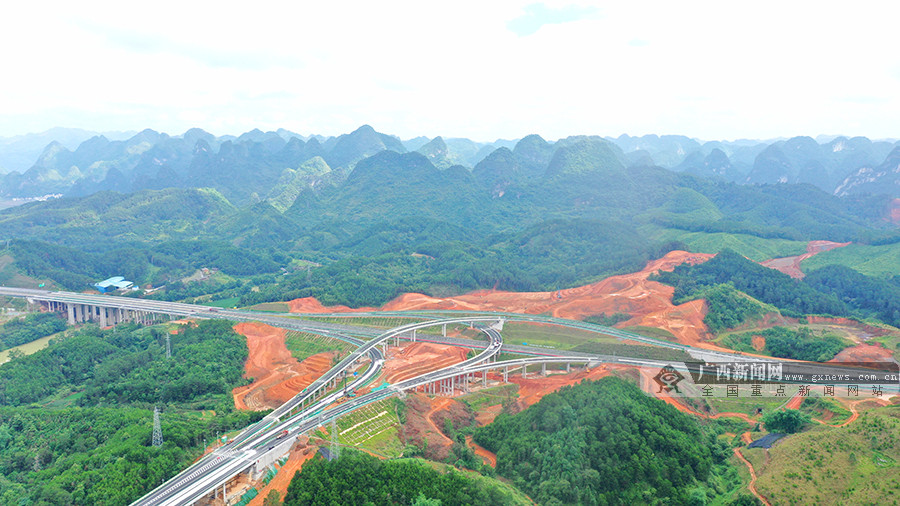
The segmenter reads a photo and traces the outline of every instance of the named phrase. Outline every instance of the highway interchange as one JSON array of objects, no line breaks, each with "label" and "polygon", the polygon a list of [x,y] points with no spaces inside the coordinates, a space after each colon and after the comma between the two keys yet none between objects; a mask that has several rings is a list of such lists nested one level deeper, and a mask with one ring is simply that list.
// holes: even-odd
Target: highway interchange
[{"label": "highway interchange", "polygon": [[[356,349],[296,396],[241,432],[233,439],[141,498],[134,505],[189,505],[214,491],[235,476],[261,461],[268,453],[281,452],[298,436],[361,407],[404,391],[437,384],[448,386],[457,379],[466,384],[474,374],[492,369],[522,367],[534,364],[580,364],[590,366],[601,363],[664,366],[666,362],[625,357],[566,352],[548,348],[504,344],[499,329],[506,320],[560,325],[601,333],[615,337],[684,351],[703,361],[745,362],[749,358],[738,354],[715,352],[650,338],[629,332],[582,322],[541,316],[506,313],[466,313],[463,317],[446,317],[460,313],[439,311],[354,313],[353,316],[428,318],[385,331],[356,325],[348,325],[245,311],[229,310],[206,306],[134,298],[0,287],[0,295],[25,297],[31,300],[102,306],[197,318],[222,318],[239,321],[258,321],[282,328],[334,337],[354,345]],[[365,358],[369,361],[368,367],[347,386],[347,390],[354,391],[366,385],[380,374],[385,358],[380,346],[387,345],[392,338],[416,339],[415,331],[429,327],[462,324],[472,325],[487,336],[487,342],[427,334],[427,341],[484,349],[479,354],[462,362],[347,399],[342,388],[329,389]],[[501,351],[532,356],[527,358],[490,362]]]}]

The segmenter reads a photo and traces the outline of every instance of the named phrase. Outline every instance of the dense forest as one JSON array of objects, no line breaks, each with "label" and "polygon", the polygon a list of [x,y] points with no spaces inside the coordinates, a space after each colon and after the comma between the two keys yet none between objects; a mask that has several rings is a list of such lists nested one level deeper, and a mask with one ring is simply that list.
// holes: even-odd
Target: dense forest
[{"label": "dense forest", "polygon": [[529,504],[527,499],[495,481],[473,473],[464,473],[451,468],[443,471],[419,459],[381,460],[362,452],[351,450],[344,450],[339,458],[330,461],[323,458],[317,458],[305,463],[301,471],[295,475],[290,484],[284,502],[284,506],[306,506],[347,504],[392,505],[431,505],[438,504],[443,506],[485,504]]},{"label": "dense forest", "polygon": [[[769,329],[749,332],[730,334],[723,339],[723,344],[737,351],[755,353],[759,351],[767,352],[774,357],[811,361],[824,362],[830,360],[850,343],[833,334],[818,335],[808,328],[802,326],[795,330],[784,327],[777,326]],[[758,350],[753,347],[753,339],[756,335],[764,339],[765,345],[762,350]]]},{"label": "dense forest", "polygon": [[[205,442],[211,443],[217,434],[243,427],[260,418],[262,413],[234,411],[230,390],[246,381],[241,378],[247,351],[243,340],[226,321],[202,321],[196,326],[183,327],[172,339],[172,358],[165,358],[165,329],[158,327],[143,328],[126,323],[105,331],[89,325],[35,353],[0,366],[0,505],[36,504],[128,504],[197,458]],[[152,407],[162,407],[163,447],[151,447]]]},{"label": "dense forest", "polygon": [[501,414],[493,423],[476,430],[475,441],[497,454],[497,473],[507,478],[541,504],[701,504],[728,489],[714,470],[726,457],[728,449],[717,443],[712,432],[705,432],[694,419],[670,406],[647,396],[633,385],[617,378],[604,378],[595,382],[584,382],[546,396],[536,404],[516,415]]}]

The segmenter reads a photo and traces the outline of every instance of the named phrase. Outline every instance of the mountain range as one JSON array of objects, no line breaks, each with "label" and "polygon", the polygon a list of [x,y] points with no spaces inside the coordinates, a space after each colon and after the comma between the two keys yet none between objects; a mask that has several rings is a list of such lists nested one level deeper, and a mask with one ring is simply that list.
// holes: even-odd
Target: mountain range
[{"label": "mountain range", "polygon": [[[532,180],[542,174],[558,150],[582,137],[571,137],[551,143],[536,135],[487,143],[461,138],[419,137],[404,141],[365,125],[352,132],[335,137],[303,136],[283,129],[267,132],[255,130],[236,136],[217,137],[196,127],[177,137],[147,129],[136,134],[118,133],[99,135],[76,129],[55,129],[43,133],[0,140],[0,167],[13,168],[0,177],[0,197],[35,197],[51,194],[85,196],[100,191],[134,192],[146,189],[212,187],[239,205],[275,197],[274,193],[285,191],[285,185],[302,185],[313,188],[340,183],[360,160],[383,151],[422,153],[439,171],[461,165],[499,194],[514,181]],[[839,196],[869,193],[900,197],[900,185],[889,178],[900,142],[872,141],[864,137],[833,137],[818,141],[806,136],[774,141],[701,141],[678,135],[621,136],[608,139],[623,167],[656,166],[705,178],[745,184],[807,183]],[[21,170],[27,157],[34,157],[27,169]],[[46,141],[39,153],[37,146]]]}]

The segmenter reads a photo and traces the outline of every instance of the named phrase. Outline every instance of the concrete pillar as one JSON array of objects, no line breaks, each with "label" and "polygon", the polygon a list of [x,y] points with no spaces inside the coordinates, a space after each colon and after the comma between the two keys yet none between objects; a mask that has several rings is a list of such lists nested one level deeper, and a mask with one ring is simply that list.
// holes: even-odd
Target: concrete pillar
[{"label": "concrete pillar", "polygon": [[542,366],[542,375],[545,376],[546,376],[546,363],[543,363]]},{"label": "concrete pillar", "polygon": [[508,378],[509,368],[508,366],[504,368],[503,375],[503,380],[505,383],[508,382]]},{"label": "concrete pillar", "polygon": [[446,337],[446,324],[443,324],[442,327],[442,336],[445,337]]},{"label": "concrete pillar", "polygon": [[483,371],[483,386],[486,387],[487,385],[487,370]]},{"label": "concrete pillar", "polygon": [[74,306],[71,304],[66,304],[67,311],[68,315],[68,321],[69,325],[75,325],[76,321],[75,318],[75,313]]},{"label": "concrete pillar", "polygon": [[82,306],[79,304],[75,305],[74,306],[75,320],[79,323],[84,321],[83,317],[83,313]]},{"label": "concrete pillar", "polygon": [[568,373],[570,372],[570,368],[571,364],[570,363],[566,363],[566,372]]},{"label": "concrete pillar", "polygon": [[106,308],[104,307],[99,307],[99,313],[100,326],[102,327],[107,327]]},{"label": "concrete pillar", "polygon": [[412,336],[412,341],[415,342],[416,340],[416,329],[413,329]]}]

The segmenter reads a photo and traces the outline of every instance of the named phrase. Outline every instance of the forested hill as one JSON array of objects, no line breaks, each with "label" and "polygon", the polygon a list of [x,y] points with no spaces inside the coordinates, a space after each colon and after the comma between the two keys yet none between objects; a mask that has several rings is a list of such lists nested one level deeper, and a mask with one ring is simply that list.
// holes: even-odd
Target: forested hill
[{"label": "forested hill", "polygon": [[[167,286],[153,296],[178,300],[211,293],[219,298],[242,297],[242,304],[315,296],[330,304],[379,305],[405,291],[447,295],[475,289],[550,290],[587,283],[613,274],[640,269],[646,261],[676,248],[716,253],[725,245],[757,251],[797,251],[803,241],[818,239],[888,245],[900,243],[900,234],[888,220],[891,202],[887,196],[834,196],[805,184],[743,185],[644,164],[653,159],[624,151],[614,141],[579,135],[550,143],[535,135],[489,152],[471,169],[447,161],[478,158],[469,145],[451,140],[407,146],[367,126],[335,139],[300,138],[256,131],[226,141],[196,130],[175,138],[147,130],[124,142],[93,139],[69,154],[59,148],[43,157],[41,167],[78,167],[94,156],[126,156],[117,163],[103,164],[117,181],[140,181],[154,190],[131,187],[27,204],[0,212],[0,284],[22,279],[20,275],[77,291],[112,275],[123,275],[140,285]],[[186,284],[181,281],[204,266],[220,273],[207,284]],[[136,155],[144,146],[153,159]],[[184,144],[194,142],[191,153],[184,152]],[[453,155],[454,145],[469,155]]]},{"label": "forested hill", "polygon": [[709,486],[712,476],[722,472],[715,467],[724,460],[729,450],[716,442],[713,434],[704,432],[695,420],[671,406],[646,395],[633,385],[618,378],[608,377],[595,382],[583,382],[546,396],[523,412],[515,415],[502,414],[490,425],[477,429],[474,440],[497,455],[497,472],[541,504],[639,504],[656,501],[667,504],[704,504],[722,491]]}]

